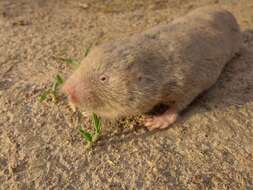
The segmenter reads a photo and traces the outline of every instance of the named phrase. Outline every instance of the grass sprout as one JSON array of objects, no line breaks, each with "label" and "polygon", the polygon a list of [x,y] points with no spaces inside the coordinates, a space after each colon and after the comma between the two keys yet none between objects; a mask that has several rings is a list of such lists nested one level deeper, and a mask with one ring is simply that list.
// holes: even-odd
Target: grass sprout
[{"label": "grass sprout", "polygon": [[64,83],[64,80],[63,79],[58,73],[55,77],[54,81],[50,88],[46,90],[40,95],[39,96],[38,98],[39,102],[42,102],[46,100],[51,99],[55,102],[57,99],[59,87]]},{"label": "grass sprout", "polygon": [[99,118],[94,112],[92,115],[92,123],[94,130],[93,132],[89,132],[84,130],[85,129],[80,128],[79,131],[83,139],[87,142],[87,147],[85,148],[90,148],[99,138],[101,134],[101,128],[102,124],[100,116]]},{"label": "grass sprout", "polygon": [[47,90],[43,92],[38,98],[39,102],[43,102],[44,101],[50,96],[51,90]]},{"label": "grass sprout", "polygon": [[84,54],[84,58],[85,56],[86,58],[89,53],[93,45],[92,42],[86,49]]},{"label": "grass sprout", "polygon": [[65,58],[61,59],[68,65],[79,65],[79,61],[78,63],[76,60],[69,58],[63,59]]},{"label": "grass sprout", "polygon": [[83,139],[89,142],[93,142],[92,141],[93,137],[92,139],[92,134],[83,130],[84,129],[80,128],[79,131]]},{"label": "grass sprout", "polygon": [[59,86],[61,86],[64,82],[63,78],[58,74],[57,74],[55,78],[54,82],[52,86],[52,91],[57,91],[58,90]]}]

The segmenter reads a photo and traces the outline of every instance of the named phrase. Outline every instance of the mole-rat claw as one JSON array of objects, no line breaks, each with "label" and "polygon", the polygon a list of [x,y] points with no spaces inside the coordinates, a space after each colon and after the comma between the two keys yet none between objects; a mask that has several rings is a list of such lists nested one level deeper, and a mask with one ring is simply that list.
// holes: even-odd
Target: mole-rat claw
[{"label": "mole-rat claw", "polygon": [[150,131],[155,129],[158,128],[163,129],[170,126],[172,124],[176,121],[178,114],[175,110],[171,109],[170,109],[163,113],[162,115],[149,117],[145,119],[145,123],[144,124]]}]

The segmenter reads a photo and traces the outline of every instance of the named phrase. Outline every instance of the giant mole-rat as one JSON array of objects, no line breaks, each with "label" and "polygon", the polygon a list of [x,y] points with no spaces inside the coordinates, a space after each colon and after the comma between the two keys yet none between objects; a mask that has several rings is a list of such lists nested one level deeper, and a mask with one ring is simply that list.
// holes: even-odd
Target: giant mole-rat
[{"label": "giant mole-rat", "polygon": [[168,110],[159,115],[147,117],[145,124],[149,129],[160,128],[164,128],[175,122],[178,114],[192,102],[198,95],[212,86],[216,81],[225,65],[239,50],[241,42],[241,35],[239,27],[235,18],[230,12],[221,8],[213,7],[197,8],[185,16],[177,19],[168,24],[162,24],[143,32],[124,39],[107,43],[94,48],[88,56],[83,61],[80,66],[65,83],[63,89],[68,95],[71,102],[84,109],[89,113],[94,112],[105,118],[117,118],[145,113],[151,110],[157,105],[164,104],[168,106]]}]

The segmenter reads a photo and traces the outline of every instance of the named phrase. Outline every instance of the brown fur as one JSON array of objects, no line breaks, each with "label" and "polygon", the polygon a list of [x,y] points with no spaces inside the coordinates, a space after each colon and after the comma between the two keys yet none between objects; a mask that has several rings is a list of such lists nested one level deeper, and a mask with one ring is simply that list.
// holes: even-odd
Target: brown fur
[{"label": "brown fur", "polygon": [[[241,42],[241,35],[239,27],[233,15],[224,9],[211,7],[200,8],[170,23],[157,26],[142,33],[134,35],[129,38],[112,42],[96,47],[84,60],[79,69],[69,78],[64,87],[65,91],[75,97],[75,103],[89,112],[94,112],[107,118],[115,118],[143,113],[149,111],[156,105],[161,103],[171,106],[179,112],[185,108],[190,103],[201,93],[211,87],[216,81],[226,63],[238,52]],[[102,81],[104,76],[106,81]]]}]

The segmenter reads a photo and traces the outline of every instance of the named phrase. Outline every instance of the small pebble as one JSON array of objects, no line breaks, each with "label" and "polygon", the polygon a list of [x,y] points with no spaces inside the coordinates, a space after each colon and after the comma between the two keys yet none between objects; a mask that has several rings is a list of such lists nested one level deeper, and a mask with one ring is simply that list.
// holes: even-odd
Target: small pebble
[{"label": "small pebble", "polygon": [[80,7],[84,9],[86,9],[90,6],[89,5],[84,3],[80,3],[79,6]]}]

